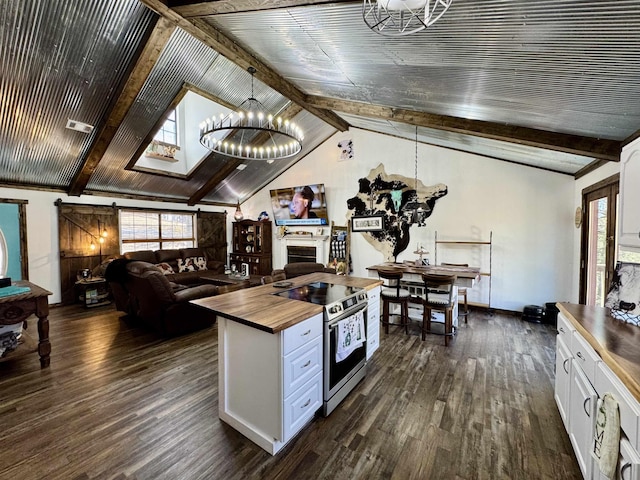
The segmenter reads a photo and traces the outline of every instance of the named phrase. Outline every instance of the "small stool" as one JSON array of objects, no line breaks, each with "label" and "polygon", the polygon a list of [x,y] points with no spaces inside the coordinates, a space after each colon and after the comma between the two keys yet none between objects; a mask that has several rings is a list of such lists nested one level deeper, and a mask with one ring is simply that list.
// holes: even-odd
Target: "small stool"
[{"label": "small stool", "polygon": [[[408,311],[408,306],[411,296],[408,290],[401,288],[400,281],[403,276],[403,272],[396,269],[379,269],[378,272],[379,277],[383,282],[381,293],[381,297],[383,308],[381,322],[385,329],[385,333],[389,334],[389,325],[404,326],[405,331],[408,335],[409,316]],[[400,304],[400,323],[390,323],[390,304]]]}]

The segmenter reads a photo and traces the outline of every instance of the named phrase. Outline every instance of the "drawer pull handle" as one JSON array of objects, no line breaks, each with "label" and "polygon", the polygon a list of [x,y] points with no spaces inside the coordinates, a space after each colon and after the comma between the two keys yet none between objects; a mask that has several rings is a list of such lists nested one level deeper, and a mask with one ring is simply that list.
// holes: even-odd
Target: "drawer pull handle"
[{"label": "drawer pull handle", "polygon": [[570,358],[568,358],[564,360],[563,364],[563,368],[566,373],[569,374],[569,372],[566,366],[567,364],[570,360]]},{"label": "drawer pull handle", "polygon": [[309,360],[300,368],[305,368],[309,366],[311,364],[311,360]]},{"label": "drawer pull handle", "polygon": [[585,360],[584,357],[580,351],[579,350],[576,354],[577,357],[582,360]]},{"label": "drawer pull handle", "polygon": [[308,399],[306,403],[301,406],[301,408],[305,408],[309,406],[311,402],[311,399]]},{"label": "drawer pull handle", "polygon": [[585,412],[586,416],[590,418],[590,414],[586,407],[587,403],[590,403],[591,397],[586,397],[583,403],[583,408]]},{"label": "drawer pull handle", "polygon": [[560,327],[558,328],[559,332],[564,333],[565,333],[565,331],[563,327]]},{"label": "drawer pull handle", "polygon": [[623,465],[620,470],[620,478],[623,480],[625,480],[625,478],[624,474],[625,470],[631,467],[631,463],[628,462]]},{"label": "drawer pull handle", "polygon": [[306,336],[310,334],[311,332],[311,330],[309,330],[304,333],[300,335],[302,336]]}]

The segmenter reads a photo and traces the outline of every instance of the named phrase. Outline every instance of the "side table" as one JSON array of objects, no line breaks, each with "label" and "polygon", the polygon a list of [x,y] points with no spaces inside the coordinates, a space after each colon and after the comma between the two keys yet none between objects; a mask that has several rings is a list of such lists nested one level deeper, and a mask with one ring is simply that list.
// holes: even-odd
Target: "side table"
[{"label": "side table", "polygon": [[101,277],[94,277],[92,278],[79,280],[75,284],[78,301],[83,304],[87,308],[91,308],[110,304],[109,293],[106,280]]},{"label": "side table", "polygon": [[28,281],[17,281],[14,285],[29,287],[29,292],[8,296],[0,298],[0,325],[11,325],[23,322],[34,313],[37,317],[38,341],[37,345],[23,328],[22,338],[16,350],[7,353],[0,360],[3,361],[36,351],[40,354],[41,368],[50,366],[50,359],[51,345],[49,339],[49,323],[48,316],[49,312],[48,297],[52,293]]}]

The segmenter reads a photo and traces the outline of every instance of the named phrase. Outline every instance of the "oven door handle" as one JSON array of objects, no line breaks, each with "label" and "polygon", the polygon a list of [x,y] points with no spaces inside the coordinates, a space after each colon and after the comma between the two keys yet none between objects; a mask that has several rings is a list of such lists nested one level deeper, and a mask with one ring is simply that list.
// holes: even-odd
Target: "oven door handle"
[{"label": "oven door handle", "polygon": [[[327,325],[329,332],[334,331],[337,327],[339,322],[361,311],[366,315],[368,309],[366,305],[360,308],[354,309],[348,313],[347,313],[336,319],[329,321]],[[366,324],[367,319],[365,315],[364,319]]]}]

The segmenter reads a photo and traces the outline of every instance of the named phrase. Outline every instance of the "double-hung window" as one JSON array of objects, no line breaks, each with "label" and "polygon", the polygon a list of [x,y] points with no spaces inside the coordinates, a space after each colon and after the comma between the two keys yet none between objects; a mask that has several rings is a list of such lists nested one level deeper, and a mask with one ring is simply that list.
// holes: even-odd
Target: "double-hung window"
[{"label": "double-hung window", "polygon": [[196,214],[180,212],[133,210],[121,209],[120,214],[120,228],[121,254],[131,251],[188,248],[196,246]]}]

